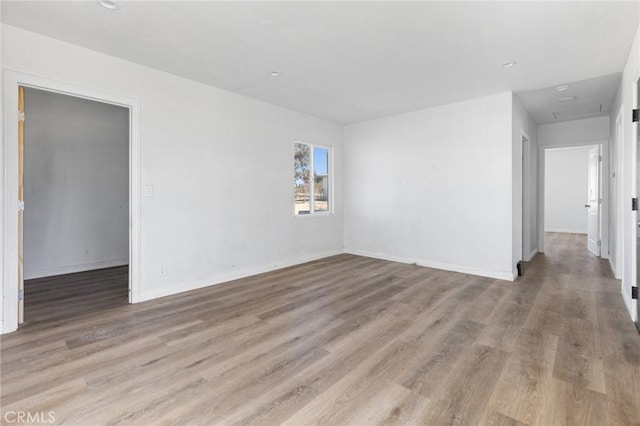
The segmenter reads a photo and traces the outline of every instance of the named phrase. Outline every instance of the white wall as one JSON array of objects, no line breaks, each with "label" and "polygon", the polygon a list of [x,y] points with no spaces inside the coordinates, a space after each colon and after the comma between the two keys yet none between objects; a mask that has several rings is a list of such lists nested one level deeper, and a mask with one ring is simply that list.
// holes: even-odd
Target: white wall
[{"label": "white wall", "polygon": [[27,88],[25,92],[25,136],[25,195],[24,232],[24,270],[26,279],[127,264],[129,252],[129,158],[129,109],[118,106]]},{"label": "white wall", "polygon": [[512,148],[511,120],[512,96],[510,92],[346,126],[345,133],[345,247],[348,252],[507,279],[513,279],[514,266],[512,256]]},{"label": "white wall", "polygon": [[[537,158],[538,154],[537,125],[517,97],[513,95],[512,102],[512,138],[513,184],[512,191],[514,195],[513,204],[513,239],[512,254],[514,263],[523,260],[527,261],[531,260],[538,250],[537,241]],[[523,145],[523,134],[530,140]]]},{"label": "white wall", "polygon": [[637,82],[640,77],[640,26],[639,24],[623,73],[619,94],[619,98],[614,105],[612,117],[617,117],[619,111],[622,110],[623,143],[617,151],[621,186],[622,190],[618,202],[618,209],[621,214],[617,219],[621,221],[619,235],[622,235],[622,292],[625,303],[632,319],[637,320],[637,301],[631,299],[631,287],[636,285],[636,241],[638,216],[629,208],[631,198],[636,197],[638,189],[636,181],[637,177],[636,163],[638,131],[638,124],[631,123],[631,110],[638,107]]},{"label": "white wall", "polygon": [[[5,220],[4,214],[5,198],[5,181],[4,177],[5,173],[0,173],[0,236],[5,237],[3,232]],[[1,24],[2,14],[2,6],[0,3],[0,71],[4,70],[3,63],[3,47],[4,41],[2,36],[3,30],[3,24]],[[3,112],[4,104],[3,100],[4,98],[4,85],[2,81],[0,81],[0,116],[4,121],[4,110]],[[4,307],[4,303],[0,303],[0,332],[5,331],[4,320],[5,316]],[[0,265],[5,256],[4,251],[4,240],[0,245]],[[0,164],[3,164],[4,158],[4,150],[0,150]],[[4,132],[0,131],[0,141],[2,141],[1,146],[4,146]],[[4,291],[1,292],[3,299],[4,297]]]},{"label": "white wall", "polygon": [[548,124],[538,126],[538,141],[539,145],[552,146],[564,145],[568,143],[575,142],[594,141],[605,140],[609,138],[609,117],[600,117]]},{"label": "white wall", "polygon": [[545,151],[545,232],[557,232],[587,234],[587,211],[585,207],[588,196],[588,166],[589,152],[592,147],[582,147],[551,149]]},{"label": "white wall", "polygon": [[[340,252],[343,246],[342,181],[342,149],[343,129],[341,125],[271,105],[29,32],[3,25],[3,65],[7,68],[59,81],[138,99],[142,105],[142,184],[154,186],[154,197],[142,199],[141,274],[142,300],[187,290]],[[293,144],[295,139],[334,146],[334,196],[335,214],[322,217],[296,218],[293,213]],[[160,276],[161,267],[166,267],[166,276]]]}]

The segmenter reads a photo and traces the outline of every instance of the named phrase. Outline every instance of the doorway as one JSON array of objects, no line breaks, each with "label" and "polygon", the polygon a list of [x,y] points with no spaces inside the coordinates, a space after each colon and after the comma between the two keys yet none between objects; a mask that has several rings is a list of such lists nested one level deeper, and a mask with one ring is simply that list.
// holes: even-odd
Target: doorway
[{"label": "doorway", "polygon": [[522,131],[521,137],[522,145],[522,256],[522,260],[526,262],[531,261],[535,253],[531,246],[531,202],[531,193],[530,189],[531,185],[531,146],[530,137]]},{"label": "doorway", "polygon": [[602,206],[601,179],[602,149],[601,145],[579,145],[570,147],[548,148],[543,150],[543,210],[543,225],[542,232],[543,246],[547,245],[546,238],[555,234],[575,234],[574,240],[581,241],[585,248],[595,256],[600,258],[602,251],[602,233],[601,220]]},{"label": "doorway", "polygon": [[143,300],[141,291],[140,274],[140,251],[141,239],[140,226],[141,204],[141,140],[140,136],[141,118],[141,104],[140,100],[92,88],[77,86],[20,72],[6,70],[4,74],[4,136],[2,144],[4,175],[4,195],[2,199],[1,220],[4,224],[0,229],[2,236],[2,266],[3,292],[1,332],[6,333],[14,331],[18,328],[19,310],[21,295],[19,290],[21,283],[19,276],[19,215],[15,213],[20,210],[19,183],[19,132],[20,114],[18,108],[20,87],[37,89],[105,103],[127,108],[129,119],[129,192],[128,225],[129,233],[128,250],[129,256],[128,291],[128,303],[135,303]]},{"label": "doorway", "polygon": [[21,180],[24,198],[22,251],[19,256],[23,263],[24,295],[21,301],[24,305],[24,311],[19,313],[20,322],[33,323],[48,320],[70,318],[128,303],[129,225],[129,109],[124,107],[29,87],[21,88],[24,122]]}]

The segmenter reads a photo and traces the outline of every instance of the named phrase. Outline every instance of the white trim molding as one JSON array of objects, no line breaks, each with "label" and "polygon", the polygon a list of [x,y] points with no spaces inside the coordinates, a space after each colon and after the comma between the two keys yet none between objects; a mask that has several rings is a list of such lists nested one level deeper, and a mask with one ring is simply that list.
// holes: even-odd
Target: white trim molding
[{"label": "white trim molding", "polygon": [[579,234],[586,235],[587,233],[588,232],[582,229],[559,228],[548,228],[543,232],[556,233],[560,233]]},{"label": "white trim molding", "polygon": [[141,183],[142,179],[141,154],[141,104],[140,100],[90,88],[78,86],[13,70],[4,70],[4,130],[0,160],[3,167],[2,181],[3,197],[0,201],[1,205],[0,212],[0,232],[2,239],[2,289],[3,299],[1,315],[2,319],[1,333],[14,332],[18,326],[18,204],[18,90],[19,86],[29,87],[112,104],[128,108],[130,113],[129,193],[130,201],[129,224],[129,302],[134,303],[141,301],[140,292],[141,274],[140,269],[141,243]]},{"label": "white trim molding", "polygon": [[128,265],[130,259],[126,258],[127,259],[118,259],[99,261],[81,264],[70,265],[66,266],[44,269],[29,271],[24,273],[24,279],[26,280],[59,275],[69,274],[94,270]]},{"label": "white trim molding", "polygon": [[210,286],[226,283],[234,280],[241,279],[298,265],[338,255],[343,254],[344,250],[334,250],[303,257],[293,260],[255,267],[245,269],[221,274],[202,280],[186,282],[182,282],[179,284],[142,293],[140,301],[146,301],[155,299],[161,297],[169,296],[194,290]]},{"label": "white trim molding", "polygon": [[422,259],[391,255],[380,253],[374,253],[356,249],[345,249],[344,253],[367,257],[384,260],[433,268],[448,271],[480,276],[509,281],[514,281],[517,277],[517,270],[511,271],[495,271],[464,265]]}]

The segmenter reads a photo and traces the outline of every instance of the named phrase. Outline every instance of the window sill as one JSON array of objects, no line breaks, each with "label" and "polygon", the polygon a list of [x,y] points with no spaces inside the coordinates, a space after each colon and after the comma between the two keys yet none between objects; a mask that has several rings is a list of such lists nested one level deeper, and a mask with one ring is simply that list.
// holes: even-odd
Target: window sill
[{"label": "window sill", "polygon": [[295,219],[296,218],[306,218],[323,217],[327,217],[332,216],[335,214],[332,212],[315,212],[317,213],[309,214],[301,214],[303,215],[298,214],[294,214]]}]

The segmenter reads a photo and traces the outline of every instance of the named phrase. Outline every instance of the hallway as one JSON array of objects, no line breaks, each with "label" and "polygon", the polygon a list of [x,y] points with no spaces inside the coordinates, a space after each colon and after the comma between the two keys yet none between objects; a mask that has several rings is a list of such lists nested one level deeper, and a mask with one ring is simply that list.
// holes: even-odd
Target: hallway
[{"label": "hallway", "polygon": [[98,424],[310,424],[359,425],[386,424],[635,425],[640,423],[640,338],[623,305],[619,281],[612,279],[607,262],[589,255],[581,235],[549,234],[546,255],[538,255],[515,283],[350,255],[340,255],[207,288],[134,305],[116,306],[98,313],[27,324],[18,331],[1,337],[2,410],[53,411],[57,423],[75,425]]},{"label": "hallway", "polygon": [[[566,424],[638,424],[640,420],[640,337],[625,308],[620,292],[620,281],[614,278],[607,260],[596,257],[587,250],[586,235],[554,233],[546,233],[545,253],[537,255],[525,268],[525,276],[520,280],[520,285],[531,285],[540,289],[522,331],[521,339],[529,332],[544,336],[540,350],[547,353],[549,364],[541,368],[521,360],[520,366],[526,378],[521,377],[510,390],[521,396],[508,404],[514,411],[506,410],[517,418],[537,404],[529,407],[513,402],[528,394],[534,400],[546,399],[550,405],[540,409],[561,415],[563,407],[567,409]],[[556,416],[548,412],[548,424],[558,424],[559,419],[551,421]]]}]

